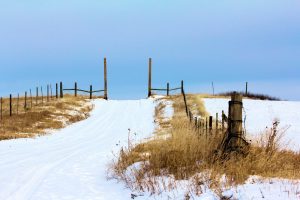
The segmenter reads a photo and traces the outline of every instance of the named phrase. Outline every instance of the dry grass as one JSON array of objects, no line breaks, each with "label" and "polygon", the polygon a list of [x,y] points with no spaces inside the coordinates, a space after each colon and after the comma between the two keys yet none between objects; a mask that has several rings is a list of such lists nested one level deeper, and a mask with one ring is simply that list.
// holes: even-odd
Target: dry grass
[{"label": "dry grass", "polygon": [[41,100],[36,105],[36,102],[32,102],[32,108],[31,106],[31,102],[30,98],[26,109],[24,107],[24,99],[20,98],[18,103],[18,99],[13,99],[13,115],[9,117],[9,99],[3,99],[3,117],[0,121],[0,140],[19,138],[26,138],[44,134],[50,129],[57,129],[62,128],[68,124],[76,122],[84,119],[88,117],[89,113],[92,109],[92,105],[88,103],[85,97],[79,96],[76,98],[70,95],[65,95],[64,99],[53,99],[48,102],[46,98],[42,104]]},{"label": "dry grass", "polygon": [[[260,139],[255,143],[251,145],[246,155],[239,155],[233,154],[225,158],[221,156],[218,150],[225,133],[217,132],[208,133],[195,130],[188,120],[185,114],[183,102],[179,95],[172,97],[174,110],[174,117],[169,121],[171,128],[168,133],[172,136],[163,139],[157,138],[129,149],[125,148],[122,149],[117,160],[110,166],[113,177],[124,181],[131,189],[139,191],[148,191],[152,193],[156,193],[176,187],[176,182],[161,182],[160,177],[173,177],[177,180],[188,179],[192,178],[194,180],[190,189],[195,191],[205,182],[199,181],[198,174],[205,177],[211,188],[220,189],[220,177],[225,174],[228,186],[242,183],[251,175],[259,175],[265,177],[277,177],[293,179],[300,179],[300,154],[292,151],[282,150],[278,147],[278,140],[279,134],[273,129],[268,132]],[[201,100],[197,97],[188,95],[189,105],[194,106],[194,111],[202,115],[206,114]],[[160,118],[164,106],[159,106],[156,113],[156,117]],[[161,127],[157,132],[161,132],[165,129]],[[135,163],[139,163],[139,167],[133,167]],[[192,104],[197,103],[197,105]]]}]

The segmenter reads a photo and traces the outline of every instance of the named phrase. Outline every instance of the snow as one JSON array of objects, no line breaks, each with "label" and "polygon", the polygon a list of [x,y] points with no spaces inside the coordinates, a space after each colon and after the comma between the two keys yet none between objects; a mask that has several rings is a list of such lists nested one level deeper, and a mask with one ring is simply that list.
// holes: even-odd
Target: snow
[{"label": "snow", "polygon": [[[279,119],[280,123],[279,129],[283,130],[287,129],[284,135],[284,144],[289,143],[288,148],[296,151],[300,151],[300,127],[299,123],[300,115],[300,102],[292,101],[272,101],[254,100],[244,99],[243,102],[244,109],[243,118],[246,117],[245,123],[248,138],[261,135],[262,133],[266,131],[266,127],[272,127],[272,123],[275,119]],[[224,109],[226,116],[228,111],[228,103],[229,99],[211,98],[205,98],[204,101],[206,109],[212,116],[215,116],[215,113],[221,113]]]},{"label": "snow", "polygon": [[130,199],[131,191],[124,188],[124,184],[117,184],[116,181],[107,181],[106,174],[107,165],[113,158],[112,152],[127,144],[128,129],[135,133],[137,139],[142,139],[151,135],[155,126],[153,122],[154,109],[155,105],[152,100],[116,101],[94,100],[95,108],[88,119],[74,124],[64,129],[62,129],[52,134],[34,139],[21,139],[4,141],[0,141],[0,200],[19,200],[67,199],[74,200],[78,199],[82,200],[87,199],[101,199],[105,200],[114,199]]},{"label": "snow", "polygon": [[[23,139],[0,141],[0,200],[42,200],[46,199],[73,200],[121,200],[134,198],[138,200],[167,199],[184,199],[188,193],[192,200],[215,200],[220,199],[214,191],[208,187],[209,181],[201,187],[203,192],[200,196],[196,196],[189,188],[190,180],[176,181],[170,177],[157,177],[165,181],[175,181],[176,189],[166,191],[154,196],[146,192],[141,194],[130,191],[122,182],[119,183],[115,180],[107,180],[107,165],[114,157],[113,152],[117,152],[121,146],[128,146],[128,134],[135,143],[150,137],[155,129],[154,119],[155,99],[146,100],[116,101],[94,100],[95,108],[88,119],[74,124],[45,136],[34,139]],[[281,179],[264,179],[257,177],[250,177],[245,184],[223,189],[222,196],[231,196],[235,199],[300,199],[300,186],[299,181],[292,181]],[[278,111],[276,102],[265,102],[245,100],[245,107],[247,114],[247,122],[251,126],[251,121],[259,111],[261,116],[270,114],[267,110],[272,110],[271,114]],[[225,110],[228,100],[206,100],[205,104],[210,112]],[[282,108],[296,112],[300,103],[283,102]],[[174,112],[171,103],[167,103],[164,117],[170,118]],[[272,121],[273,115],[269,116],[270,121],[258,122],[259,127],[254,126],[251,130],[259,130]],[[280,115],[282,124],[285,120],[294,126],[294,121],[288,120],[287,113]],[[141,163],[134,163],[132,167],[138,168]]]}]

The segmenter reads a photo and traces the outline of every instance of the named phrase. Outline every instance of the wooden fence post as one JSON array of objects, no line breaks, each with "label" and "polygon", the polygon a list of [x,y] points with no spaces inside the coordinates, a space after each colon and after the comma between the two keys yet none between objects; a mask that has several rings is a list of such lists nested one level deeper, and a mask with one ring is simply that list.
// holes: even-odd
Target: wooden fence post
[{"label": "wooden fence post", "polygon": [[63,98],[63,84],[64,83],[60,82],[60,98]]},{"label": "wooden fence post", "polygon": [[246,82],[246,85],[245,96],[248,96],[248,82]]},{"label": "wooden fence post", "polygon": [[213,117],[211,115],[209,118],[209,131],[211,132],[212,131]]},{"label": "wooden fence post", "polygon": [[182,79],[181,84],[181,92],[183,95],[184,91],[184,81]]},{"label": "wooden fence post", "polygon": [[193,112],[189,111],[189,117],[191,123],[192,121],[192,117],[193,119],[192,113]]},{"label": "wooden fence post", "polygon": [[42,106],[44,102],[43,101],[44,98],[43,93],[43,89],[41,85],[41,92],[42,104]]},{"label": "wooden fence post", "polygon": [[198,119],[199,118],[195,117],[195,127],[197,130],[198,126]]},{"label": "wooden fence post", "polygon": [[47,102],[49,102],[49,85],[47,85]]},{"label": "wooden fence post", "polygon": [[36,89],[36,107],[38,104],[38,100],[39,92],[37,91],[39,91],[37,86]]},{"label": "wooden fence post", "polygon": [[56,99],[58,99],[58,83],[56,83]]},{"label": "wooden fence post", "polygon": [[225,117],[224,110],[222,110],[222,133],[224,131]]},{"label": "wooden fence post", "polygon": [[10,93],[10,116],[12,116],[12,95]]},{"label": "wooden fence post", "polygon": [[229,108],[228,121],[229,133],[229,137],[231,137],[232,142],[230,143],[234,146],[240,145],[241,143],[241,138],[243,137],[242,128],[242,110],[243,106],[242,99],[242,95],[239,94],[234,92],[232,95],[231,100],[230,102],[229,100]]},{"label": "wooden fence post", "polygon": [[183,88],[182,91],[182,92],[184,100],[186,112],[187,116],[189,116],[188,106],[187,105],[186,96]]},{"label": "wooden fence post", "polygon": [[149,58],[149,64],[148,69],[149,67],[148,72],[148,96],[149,98],[152,94],[151,92],[152,84],[152,60],[153,59]]},{"label": "wooden fence post", "polygon": [[27,90],[25,93],[24,105],[24,109],[26,112],[27,106]]},{"label": "wooden fence post", "polygon": [[169,96],[169,91],[170,87],[169,89],[169,83],[167,83],[167,96]]},{"label": "wooden fence post", "polygon": [[105,57],[104,60],[104,99],[106,99],[107,101],[108,97],[108,93],[107,78],[107,61]]},{"label": "wooden fence post", "polygon": [[218,133],[218,113],[216,113],[216,130]]},{"label": "wooden fence post", "polygon": [[92,89],[92,85],[90,85],[90,99],[92,99],[92,95],[93,91]]},{"label": "wooden fence post", "polygon": [[236,92],[234,92],[231,97],[231,101],[229,101],[228,122],[228,133],[225,137],[225,139],[223,145],[223,152],[233,151],[240,152],[244,153],[245,147],[249,146],[248,145],[244,138],[242,126],[243,121],[242,118],[242,107],[243,109],[242,95]]},{"label": "wooden fence post", "polygon": [[74,92],[75,90],[74,94],[76,98],[77,96],[77,82],[75,82]]}]

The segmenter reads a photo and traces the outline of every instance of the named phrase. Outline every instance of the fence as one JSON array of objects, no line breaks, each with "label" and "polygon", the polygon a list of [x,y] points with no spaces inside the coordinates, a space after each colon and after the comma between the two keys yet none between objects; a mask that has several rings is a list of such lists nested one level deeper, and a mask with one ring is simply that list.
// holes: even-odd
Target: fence
[{"label": "fence", "polygon": [[[19,114],[20,108],[20,103],[24,110],[22,111],[26,112],[29,109],[33,108],[33,106],[43,105],[45,103],[50,101],[54,99],[63,98],[65,91],[74,91],[74,96],[77,97],[78,92],[88,93],[91,100],[94,93],[99,93],[103,92],[103,96],[97,96],[103,98],[107,100],[108,98],[107,75],[107,61],[104,57],[104,90],[93,90],[93,86],[91,84],[89,90],[85,90],[78,88],[77,82],[75,82],[74,87],[70,89],[66,88],[64,90],[62,81],[58,86],[58,83],[55,84],[55,96],[53,90],[51,83],[46,86],[47,93],[45,97],[44,94],[43,87],[36,87],[35,97],[33,97],[32,90],[30,89],[28,94],[27,90],[24,94],[24,97],[20,97],[19,93],[14,99],[11,93],[8,99],[4,99],[1,96],[0,103],[0,120],[3,120],[3,116],[7,113],[10,117],[14,114]],[[7,112],[5,112],[4,105],[8,105]]]},{"label": "fence", "polygon": [[152,94],[152,91],[165,91],[167,96],[169,96],[171,91],[176,91],[180,90],[182,92],[183,90],[183,88],[184,84],[182,80],[181,82],[181,86],[179,87],[174,88],[170,88],[170,84],[168,83],[166,84],[166,88],[152,88],[152,60],[153,59],[149,58],[148,73],[148,96],[149,98]]}]

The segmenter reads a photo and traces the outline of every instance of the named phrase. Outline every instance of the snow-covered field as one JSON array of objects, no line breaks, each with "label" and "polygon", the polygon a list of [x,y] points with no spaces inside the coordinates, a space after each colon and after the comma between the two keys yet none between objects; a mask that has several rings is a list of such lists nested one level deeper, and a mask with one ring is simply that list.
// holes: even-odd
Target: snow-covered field
[{"label": "snow-covered field", "polygon": [[[274,119],[279,119],[280,123],[279,127],[281,131],[287,129],[284,135],[283,142],[285,144],[289,143],[288,144],[288,148],[296,151],[300,151],[300,122],[299,124],[300,116],[300,102],[292,101],[269,101],[255,100],[243,99],[244,112],[245,122],[247,134],[248,138],[262,134],[266,129],[266,127],[270,128]],[[203,99],[205,104],[206,109],[213,117],[218,112],[220,117],[221,110],[224,110],[227,116],[228,108],[228,103],[229,99],[207,98]]]},{"label": "snow-covered field", "polygon": [[[121,101],[114,101],[94,100],[95,108],[92,112],[90,118],[48,135],[34,139],[21,139],[5,141],[0,141],[0,200],[57,200],[124,200],[131,199],[132,192],[125,188],[124,183],[118,183],[114,180],[107,180],[107,165],[114,157],[112,153],[117,151],[120,147],[128,145],[128,133],[130,133],[130,138],[136,142],[151,136],[155,128],[154,119],[154,111],[156,103],[152,98],[147,100]],[[300,185],[298,181],[279,180],[275,179],[263,180],[252,176],[246,184],[230,189],[222,194],[232,196],[236,199],[300,199]],[[152,196],[148,193],[137,194],[136,200],[169,199],[185,199],[185,195],[190,192],[191,199],[205,200],[212,199],[220,199],[208,187],[204,186],[201,197],[195,196],[188,188],[189,181],[178,181],[179,189],[162,193],[156,196]],[[173,112],[169,104],[166,108],[165,118],[170,118]]]}]

